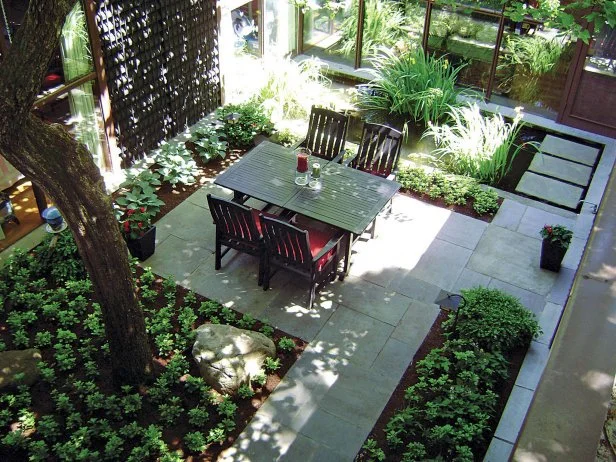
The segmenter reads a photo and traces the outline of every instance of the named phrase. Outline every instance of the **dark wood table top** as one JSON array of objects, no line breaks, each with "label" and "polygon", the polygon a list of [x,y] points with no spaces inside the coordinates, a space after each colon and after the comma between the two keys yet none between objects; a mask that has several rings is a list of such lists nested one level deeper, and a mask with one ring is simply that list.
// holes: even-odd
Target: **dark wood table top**
[{"label": "dark wood table top", "polygon": [[318,159],[322,166],[322,186],[320,190],[313,190],[306,186],[299,186],[294,183],[296,160],[293,150],[270,142],[263,142],[248,153],[238,162],[217,177],[215,183],[221,186],[306,216],[355,234],[361,234],[400,188],[399,183],[334,163],[327,163],[322,159]]}]

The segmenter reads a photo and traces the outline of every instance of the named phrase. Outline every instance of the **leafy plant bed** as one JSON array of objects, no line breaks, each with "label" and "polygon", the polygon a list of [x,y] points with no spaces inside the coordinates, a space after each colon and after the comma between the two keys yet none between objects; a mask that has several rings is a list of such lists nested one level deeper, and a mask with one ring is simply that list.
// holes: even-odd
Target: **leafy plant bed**
[{"label": "leafy plant bed", "polygon": [[[0,461],[43,460],[92,460],[99,459],[124,461],[159,460],[165,461],[194,460],[213,461],[222,450],[230,445],[305,348],[305,342],[218,304],[176,285],[172,279],[164,279],[136,266],[134,270],[140,298],[146,319],[154,367],[152,381],[137,388],[112,386],[109,348],[106,340],[100,307],[93,301],[91,288],[69,234],[61,235],[54,251],[50,252],[48,239],[30,254],[18,253],[9,265],[0,270],[0,350],[40,349],[42,356],[41,379],[31,387],[21,384],[14,390],[0,393]],[[257,377],[235,397],[221,396],[204,383],[191,354],[194,338],[193,329],[208,322],[232,324],[237,327],[259,331],[271,337],[278,349],[276,359],[266,363],[268,374]]]},{"label": "leafy plant bed", "polygon": [[502,201],[494,191],[481,189],[477,181],[465,176],[445,174],[439,171],[428,172],[419,167],[415,168],[404,167],[398,173],[396,179],[401,185],[404,192],[423,201],[489,222],[497,211]]},{"label": "leafy plant bed", "polygon": [[[531,338],[539,333],[538,326],[531,313],[523,309],[516,300],[498,291],[480,288],[462,292],[470,303],[464,307],[471,307],[465,320],[461,310],[456,331],[454,317],[441,313],[423,342],[355,460],[359,461],[451,460],[469,461],[482,460],[514,384]],[[494,320],[499,318],[505,319],[502,323]]]}]

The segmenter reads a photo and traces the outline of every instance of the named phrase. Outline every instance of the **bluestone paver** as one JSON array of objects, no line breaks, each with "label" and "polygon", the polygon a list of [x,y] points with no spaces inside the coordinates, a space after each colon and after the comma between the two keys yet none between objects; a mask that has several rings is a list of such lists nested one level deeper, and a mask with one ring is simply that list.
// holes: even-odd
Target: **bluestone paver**
[{"label": "bluestone paver", "polygon": [[539,150],[565,159],[581,163],[590,166],[594,165],[598,156],[599,152],[597,148],[574,142],[551,135],[547,135],[541,144]]},{"label": "bluestone paver", "polygon": [[528,169],[533,172],[565,181],[585,187],[589,184],[592,168],[588,166],[573,162],[550,155],[542,153],[536,153]]},{"label": "bluestone paver", "polygon": [[424,281],[413,276],[411,271],[396,275],[390,286],[391,289],[412,299],[430,304],[434,302],[441,290],[441,287]]},{"label": "bluestone paver", "polygon": [[488,224],[480,220],[457,213],[452,213],[448,218],[439,232],[436,237],[440,239],[464,248],[472,250],[475,248]]},{"label": "bluestone paver", "polygon": [[549,346],[543,343],[532,341],[521,367],[515,382],[516,385],[531,390],[535,390],[538,384],[548,359],[549,355]]},{"label": "bluestone paver", "polygon": [[212,256],[210,249],[205,246],[202,240],[194,241],[186,241],[173,235],[169,235],[164,241],[157,245],[155,253],[144,263],[151,267],[155,273],[159,274],[165,277],[172,275],[179,284],[186,285],[189,280],[191,275],[199,266],[204,261]]},{"label": "bluestone paver", "polygon": [[499,226],[505,228],[515,231],[517,230],[521,220],[526,210],[527,206],[510,199],[505,199],[499,209],[491,223],[491,225]]},{"label": "bluestone paver", "polygon": [[561,267],[554,284],[547,298],[547,301],[565,306],[568,299],[572,286],[575,275],[575,270],[567,267]]},{"label": "bluestone paver", "polygon": [[565,305],[549,302],[547,302],[538,320],[542,333],[537,339],[536,341],[550,346],[552,341],[561,318],[561,316]]},{"label": "bluestone paver", "polygon": [[573,228],[575,221],[570,218],[533,207],[527,207],[521,219],[518,227],[515,231],[530,237],[541,239],[540,232],[544,225],[560,225],[569,229]]},{"label": "bluestone paver", "polygon": [[500,439],[511,443],[515,443],[533,396],[533,391],[516,385],[513,388],[494,436]]},{"label": "bluestone paver", "polygon": [[372,369],[378,371],[382,374],[387,374],[394,378],[400,379],[408,367],[418,348],[417,346],[395,339],[393,333],[379,354],[372,365]]},{"label": "bluestone paver", "polygon": [[458,279],[450,291],[454,293],[459,293],[463,289],[470,289],[476,287],[488,287],[492,278],[490,277],[472,270],[465,268],[460,275]]},{"label": "bluestone paver", "polygon": [[543,176],[527,171],[523,175],[515,189],[516,192],[524,194],[531,197],[547,201],[551,203],[574,209],[576,208],[583,193],[584,189],[558,180]]},{"label": "bluestone paver", "polygon": [[511,454],[513,449],[513,444],[499,439],[497,438],[493,438],[483,460],[485,462],[503,462],[509,460]]},{"label": "bluestone paver", "polygon": [[539,269],[541,241],[537,239],[531,238],[497,226],[490,226],[486,231],[466,266],[470,269],[541,295],[547,295],[550,291],[556,277],[555,273]]},{"label": "bluestone paver", "polygon": [[422,343],[426,333],[427,333],[439,314],[439,307],[433,303],[426,303],[419,301],[413,301],[409,308],[393,332],[392,337],[409,345],[412,349],[416,351]]},{"label": "bluestone paver", "polygon": [[455,283],[467,263],[473,252],[466,248],[461,247],[439,239],[434,239],[415,267],[408,273],[413,277],[438,286],[448,291]]},{"label": "bluestone paver", "polygon": [[497,289],[509,294],[520,300],[521,304],[536,315],[540,315],[545,303],[545,296],[537,294],[532,292],[515,286],[506,282],[496,279],[492,279],[489,284],[488,287],[492,289]]},{"label": "bluestone paver", "polygon": [[370,367],[384,346],[394,329],[391,325],[341,305],[333,314],[314,340],[315,347],[322,351],[335,353],[339,361]]},{"label": "bluestone paver", "polygon": [[576,270],[579,265],[587,242],[586,239],[582,239],[574,236],[571,241],[562,262],[562,266],[568,268]]},{"label": "bluestone paver", "polygon": [[327,288],[333,293],[333,301],[346,306],[352,306],[354,310],[360,312],[392,326],[396,326],[406,311],[411,301],[411,299],[390,289],[386,289],[356,277],[350,276],[344,279],[344,283],[331,285]]}]

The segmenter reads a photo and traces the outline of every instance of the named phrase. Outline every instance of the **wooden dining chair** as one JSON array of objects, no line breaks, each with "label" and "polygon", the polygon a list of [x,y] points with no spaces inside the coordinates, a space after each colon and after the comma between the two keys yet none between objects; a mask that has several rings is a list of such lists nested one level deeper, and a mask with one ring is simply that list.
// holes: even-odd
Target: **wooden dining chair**
[{"label": "wooden dining chair", "polygon": [[261,227],[265,243],[266,251],[264,262],[263,281],[263,289],[268,290],[274,267],[285,268],[310,280],[310,291],[308,309],[312,308],[317,289],[326,282],[335,280],[342,250],[341,243],[344,234],[339,230],[328,227],[325,231],[303,225],[304,229],[271,217],[260,215]]},{"label": "wooden dining chair", "polygon": [[347,166],[357,169],[385,178],[394,179],[400,155],[402,140],[402,133],[394,128],[382,125],[370,123],[365,123],[363,129],[360,145],[356,156],[347,162]]},{"label": "wooden dining chair", "polygon": [[[208,194],[207,198],[210,211],[216,227],[215,250],[215,269],[220,270],[222,257],[231,249],[249,254],[259,258],[258,286],[262,285],[265,253],[265,246],[261,231],[261,224],[258,216],[263,212],[232,201]],[[226,249],[222,251],[223,245]]]},{"label": "wooden dining chair", "polygon": [[[346,162],[347,166],[375,175],[392,180],[395,179],[402,143],[402,133],[398,130],[388,126],[365,122],[363,129],[359,148],[356,156]],[[376,233],[376,217],[371,224],[370,229],[371,238],[374,238]],[[387,213],[391,213],[392,203],[391,199],[386,208]]]},{"label": "wooden dining chair", "polygon": [[348,116],[328,109],[312,106],[309,122],[307,136],[298,146],[309,148],[314,156],[330,161],[341,163],[344,153],[344,149],[349,121]]}]

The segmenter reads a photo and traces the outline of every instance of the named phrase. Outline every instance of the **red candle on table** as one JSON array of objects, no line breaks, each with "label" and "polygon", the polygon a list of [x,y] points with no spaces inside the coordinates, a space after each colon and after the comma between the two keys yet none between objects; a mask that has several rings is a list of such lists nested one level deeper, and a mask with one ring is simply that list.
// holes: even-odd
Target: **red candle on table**
[{"label": "red candle on table", "polygon": [[307,172],[308,168],[308,154],[306,153],[301,152],[297,154],[297,171],[302,173]]}]

